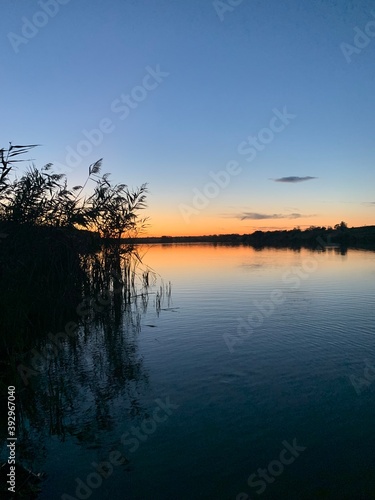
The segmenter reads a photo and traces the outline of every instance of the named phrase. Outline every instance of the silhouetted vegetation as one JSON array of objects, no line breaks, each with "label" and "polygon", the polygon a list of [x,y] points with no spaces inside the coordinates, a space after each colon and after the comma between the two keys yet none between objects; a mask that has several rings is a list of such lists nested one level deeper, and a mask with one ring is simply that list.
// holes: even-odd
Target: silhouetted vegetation
[{"label": "silhouetted vegetation", "polygon": [[314,248],[325,246],[334,246],[368,248],[375,248],[375,226],[369,226],[349,228],[343,220],[340,224],[336,224],[334,228],[330,227],[320,227],[312,226],[302,231],[299,227],[291,230],[261,231],[256,231],[251,234],[229,234],[194,236],[180,236],[144,237],[140,237],[132,239],[125,239],[124,241],[136,243],[197,243],[201,242],[236,245],[243,244],[252,246],[256,248],[271,247],[280,247],[299,248],[303,247]]},{"label": "silhouetted vegetation", "polygon": [[120,239],[123,235],[136,236],[146,223],[146,219],[138,215],[146,207],[146,184],[132,191],[124,184],[115,184],[111,182],[107,173],[101,175],[101,159],[90,166],[84,185],[69,188],[66,175],[54,173],[52,163],[39,168],[32,164],[19,176],[19,165],[28,160],[23,159],[36,145],[11,145],[0,150],[0,319],[2,327],[1,348],[5,358],[0,360],[0,369],[9,362],[9,357],[16,357],[31,345],[38,336],[45,336],[47,331],[60,328],[68,318],[72,321],[77,317],[76,309],[84,294],[108,290],[110,277],[104,280],[104,275],[113,277],[115,270],[123,291],[113,300],[130,302],[134,292],[135,268],[133,262],[140,260],[131,245],[124,246]]},{"label": "silhouetted vegetation", "polygon": [[[137,348],[137,337],[141,327],[141,315],[146,312],[149,301],[149,289],[157,277],[142,262],[141,257],[131,244],[126,245],[120,237],[137,235],[147,222],[138,215],[146,205],[146,184],[133,191],[124,184],[112,184],[108,174],[101,175],[101,160],[90,166],[84,185],[69,188],[66,175],[54,173],[51,163],[39,169],[32,165],[19,177],[16,167],[35,145],[11,146],[0,150],[0,309],[1,334],[0,381],[1,403],[9,385],[17,386],[17,431],[20,442],[17,450],[18,490],[26,498],[38,493],[39,485],[33,482],[33,478],[39,478],[28,469],[35,468],[35,458],[43,454],[43,444],[49,435],[64,440],[68,435],[84,446],[96,446],[96,436],[100,431],[111,429],[116,411],[116,399],[121,399],[130,415],[144,417],[139,389],[148,381]],[[159,314],[163,295],[170,297],[170,288],[155,291],[155,313]],[[0,435],[5,439],[6,429],[4,419],[0,427]]]},{"label": "silhouetted vegetation", "polygon": [[[111,184],[108,173],[100,175],[102,160],[98,161],[90,166],[87,178],[83,186],[75,186],[69,189],[66,175],[54,173],[52,164],[48,164],[39,169],[32,164],[21,177],[10,178],[16,174],[15,169],[17,163],[24,160],[18,158],[29,152],[36,145],[18,146],[10,145],[8,149],[0,149],[0,221],[2,227],[19,226],[31,226],[75,229],[83,229],[98,233],[101,238],[119,238],[125,235],[136,235],[144,226],[147,219],[141,219],[137,213],[145,207],[147,187],[145,183],[132,192],[125,184]],[[93,193],[89,196],[84,192],[89,180],[95,183]]]}]

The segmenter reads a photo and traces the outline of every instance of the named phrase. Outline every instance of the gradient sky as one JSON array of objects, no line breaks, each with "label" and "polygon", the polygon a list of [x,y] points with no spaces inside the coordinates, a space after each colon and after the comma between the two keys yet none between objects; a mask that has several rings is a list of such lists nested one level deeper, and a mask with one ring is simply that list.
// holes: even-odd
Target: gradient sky
[{"label": "gradient sky", "polygon": [[[104,158],[103,171],[112,173],[113,180],[134,187],[145,182],[149,183],[148,210],[143,214],[151,217],[148,235],[184,235],[252,232],[257,229],[291,228],[295,226],[332,225],[344,219],[350,226],[375,224],[375,126],[375,2],[347,0],[222,0],[63,0],[59,3],[27,0],[3,0],[1,31],[1,145],[38,143],[43,145],[32,152],[37,166],[52,162],[61,171],[67,171],[70,186],[84,182],[89,164]],[[215,188],[210,172],[224,171],[230,165],[237,174],[227,174],[226,186]],[[85,133],[101,126],[106,130],[102,139],[92,135],[94,144],[83,145]],[[260,133],[267,143],[257,142],[259,150],[254,154],[242,143]],[[288,125],[272,118],[285,109],[294,117]],[[193,200],[197,191],[210,193],[211,198]],[[78,149],[82,150],[73,163],[67,154]],[[277,132],[264,131],[271,123],[275,125]],[[157,70],[162,76],[144,78]],[[130,105],[119,102],[130,95]],[[357,34],[366,29],[372,37]]]}]

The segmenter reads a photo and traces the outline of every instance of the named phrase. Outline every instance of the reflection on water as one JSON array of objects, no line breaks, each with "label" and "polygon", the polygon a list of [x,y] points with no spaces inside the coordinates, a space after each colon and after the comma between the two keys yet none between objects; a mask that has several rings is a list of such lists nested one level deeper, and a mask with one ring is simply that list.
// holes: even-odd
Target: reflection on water
[{"label": "reflection on water", "polygon": [[[18,355],[17,363],[25,367],[17,384],[18,438],[18,454],[23,466],[47,473],[38,498],[83,498],[90,488],[92,498],[167,499],[235,499],[240,492],[252,499],[264,488],[263,498],[373,498],[375,490],[373,467],[373,424],[375,384],[371,369],[375,364],[374,343],[375,253],[366,251],[326,248],[318,251],[281,249],[254,250],[248,246],[192,245],[156,245],[139,249],[143,262],[127,252],[113,254],[108,250],[83,258],[84,277],[77,285],[80,292],[77,317],[66,317],[54,339],[45,335]],[[124,460],[106,477],[100,477],[100,486],[90,486],[89,476],[97,469],[92,464],[108,463],[111,453],[120,453]],[[281,453],[296,443],[305,449],[278,474],[276,460],[280,462]],[[258,316],[258,325],[239,340],[239,321],[249,322]],[[259,476],[259,468],[271,471],[270,480]],[[233,352],[228,349],[226,338],[237,339]],[[277,289],[283,299],[268,306]],[[68,325],[72,333],[55,338]],[[173,284],[173,296],[170,287],[151,268]],[[283,453],[290,459],[292,451]]]},{"label": "reflection on water", "polygon": [[[159,316],[162,306],[171,302],[171,285],[157,284],[157,276],[150,268],[143,264],[138,253],[127,248],[120,249],[104,248],[98,253],[83,256],[81,266],[83,279],[77,284],[81,291],[81,299],[76,305],[74,317],[66,315],[59,332],[49,332],[34,339],[32,348],[18,354],[17,359],[2,360],[13,369],[12,379],[18,378],[17,392],[18,440],[17,454],[23,467],[35,470],[42,469],[48,457],[48,442],[55,438],[63,442],[71,437],[76,444],[89,449],[100,449],[103,445],[102,436],[112,429],[119,416],[128,415],[132,418],[144,418],[146,414],[141,395],[148,383],[148,377],[138,350],[138,338],[141,328],[141,319],[150,305]],[[2,456],[7,456],[4,448]],[[26,489],[26,495],[32,493]]]}]

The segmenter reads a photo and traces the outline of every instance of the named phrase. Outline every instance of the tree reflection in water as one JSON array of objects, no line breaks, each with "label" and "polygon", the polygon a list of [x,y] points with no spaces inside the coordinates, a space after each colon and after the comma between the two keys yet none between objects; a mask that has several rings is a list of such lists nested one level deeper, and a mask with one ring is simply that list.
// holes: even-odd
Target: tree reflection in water
[{"label": "tree reflection in water", "polygon": [[[101,248],[98,252],[81,255],[82,278],[76,284],[76,289],[71,291],[73,296],[81,295],[81,302],[77,304],[75,317],[65,317],[65,324],[74,321],[78,324],[75,334],[59,341],[57,347],[46,334],[34,339],[26,353],[18,352],[8,364],[9,368],[6,379],[11,380],[20,364],[32,370],[27,378],[27,386],[18,375],[17,397],[18,429],[18,457],[23,465],[35,469],[35,464],[42,466],[46,451],[46,441],[53,436],[63,441],[72,435],[78,444],[90,448],[101,447],[100,439],[101,431],[112,431],[119,419],[127,413],[130,418],[144,418],[146,411],[142,407],[141,396],[148,383],[148,377],[143,367],[142,359],[138,352],[138,337],[141,326],[141,316],[147,312],[150,294],[156,289],[157,275],[143,263],[136,251],[130,247],[108,246]],[[171,292],[170,285],[157,288],[155,301],[156,313],[160,313],[162,301],[167,297],[169,302]],[[52,353],[45,359],[38,355],[45,352]],[[61,324],[58,331],[63,331],[65,325]],[[7,455],[3,447],[2,458]]]}]

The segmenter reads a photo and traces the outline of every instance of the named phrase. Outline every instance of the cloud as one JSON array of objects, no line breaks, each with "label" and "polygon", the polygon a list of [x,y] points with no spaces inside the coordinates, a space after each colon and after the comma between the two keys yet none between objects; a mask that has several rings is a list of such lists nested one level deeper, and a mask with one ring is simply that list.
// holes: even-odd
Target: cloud
[{"label": "cloud", "polygon": [[363,202],[363,205],[368,206],[373,206],[375,205],[375,201],[371,202]]},{"label": "cloud", "polygon": [[251,227],[257,230],[267,229],[268,230],[277,230],[281,228],[278,226],[248,226]]},{"label": "cloud", "polygon": [[291,176],[287,177],[283,177],[276,179],[270,179],[273,180],[276,182],[293,183],[303,182],[315,179],[317,179],[317,177],[307,176],[303,177],[295,176]]},{"label": "cloud", "polygon": [[244,212],[233,217],[238,218],[241,220],[268,220],[273,219],[271,220],[280,219],[296,219],[306,217],[312,217],[312,215],[304,215],[299,213],[283,214],[267,214],[252,212]]}]

